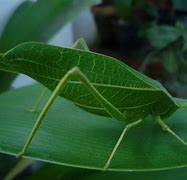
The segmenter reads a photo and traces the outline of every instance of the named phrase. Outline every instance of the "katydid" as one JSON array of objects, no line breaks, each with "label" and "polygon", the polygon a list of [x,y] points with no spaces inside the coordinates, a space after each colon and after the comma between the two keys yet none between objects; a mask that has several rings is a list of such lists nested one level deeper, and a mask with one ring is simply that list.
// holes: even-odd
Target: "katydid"
[{"label": "katydid", "polygon": [[103,170],[107,170],[124,136],[129,129],[143,122],[144,118],[150,115],[162,128],[164,130],[168,132],[176,138],[187,147],[187,143],[168,127],[169,126],[162,120],[170,116],[179,108],[187,105],[186,101],[181,99],[173,98],[160,83],[140,73],[121,62],[111,57],[95,53],[89,51],[85,43],[81,39],[83,47],[87,50],[82,50],[74,49],[80,41],[75,42],[74,48],[65,48],[57,47],[41,43],[31,42],[21,44],[1,55],[0,68],[9,71],[23,73],[33,78],[41,83],[49,89],[52,90],[52,94],[42,110],[30,134],[22,150],[18,156],[21,157],[25,154],[33,138],[49,109],[55,100],[57,96],[61,96],[71,101],[77,106],[91,113],[104,116],[109,116],[117,120],[124,121],[124,128],[116,142],[116,144],[112,150],[110,155],[103,166]]}]

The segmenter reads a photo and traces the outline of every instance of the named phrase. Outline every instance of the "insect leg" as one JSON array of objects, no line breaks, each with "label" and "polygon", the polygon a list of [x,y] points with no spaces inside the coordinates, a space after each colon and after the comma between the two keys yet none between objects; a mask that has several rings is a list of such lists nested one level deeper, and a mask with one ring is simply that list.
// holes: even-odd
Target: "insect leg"
[{"label": "insect leg", "polygon": [[80,39],[76,40],[72,46],[72,48],[78,48],[79,45],[81,45],[83,50],[90,51],[88,46],[84,39],[82,38],[78,38]]},{"label": "insect leg", "polygon": [[126,121],[126,118],[124,114],[122,113],[114,106],[101,95],[97,90],[90,82],[86,76],[80,71],[78,67],[74,67],[74,68],[67,72],[60,81],[50,97],[39,115],[37,120],[29,135],[23,148],[19,154],[18,153],[18,157],[22,157],[24,155],[28,148],[33,138],[43,119],[51,106],[56,98],[60,93],[65,86],[68,81],[71,77],[77,77],[82,83],[82,84],[86,86],[88,90],[92,93],[110,115],[114,118],[122,121]]},{"label": "insect leg", "polygon": [[46,94],[47,90],[47,88],[45,87],[40,95],[34,105],[33,108],[27,110],[30,112],[34,113],[37,109],[41,103],[41,102]]},{"label": "insect leg", "polygon": [[124,136],[129,129],[137,125],[143,121],[142,119],[139,120],[134,122],[126,125],[121,134],[118,140],[117,141],[117,142],[112,151],[107,161],[106,162],[104,167],[103,170],[106,171],[110,165],[111,162],[115,154],[115,153],[117,150],[120,144],[123,139]]},{"label": "insect leg", "polygon": [[[33,108],[27,110],[33,113],[36,111],[44,97],[47,91],[47,88],[44,88],[44,89],[40,95],[35,103],[35,105],[33,107]],[[76,40],[72,46],[72,48],[76,48],[74,49],[78,48],[79,45],[81,45],[83,50],[89,51],[89,48],[87,44],[83,38],[78,38],[80,39]]]},{"label": "insect leg", "polygon": [[170,128],[164,121],[161,121],[163,120],[159,117],[161,116],[158,116],[154,117],[154,118],[158,124],[162,127],[163,130],[168,132],[174,136],[176,138],[183,144],[186,146],[187,146],[187,142],[186,142],[181,138],[172,130]]}]

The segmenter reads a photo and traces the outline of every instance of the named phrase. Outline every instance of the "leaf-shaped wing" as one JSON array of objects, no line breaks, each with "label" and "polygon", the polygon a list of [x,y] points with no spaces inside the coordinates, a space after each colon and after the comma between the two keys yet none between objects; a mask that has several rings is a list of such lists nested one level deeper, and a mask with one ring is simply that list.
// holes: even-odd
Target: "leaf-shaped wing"
[{"label": "leaf-shaped wing", "polygon": [[[50,89],[54,90],[60,80],[67,72],[67,71],[76,66],[85,74],[96,89],[110,102],[121,111],[125,113],[129,120],[144,117],[152,113],[167,116],[176,110],[177,106],[171,97],[161,85],[157,81],[153,80],[146,76],[139,73],[116,59],[103,55],[91,52],[66,48],[62,48],[40,43],[25,43],[18,46],[4,54],[2,62],[11,67],[13,71],[17,71],[25,74],[35,79],[43,84]],[[60,95],[74,102],[78,106],[90,112],[101,115],[107,115],[107,113],[100,104],[80,81],[76,77],[71,79],[63,90]]]}]

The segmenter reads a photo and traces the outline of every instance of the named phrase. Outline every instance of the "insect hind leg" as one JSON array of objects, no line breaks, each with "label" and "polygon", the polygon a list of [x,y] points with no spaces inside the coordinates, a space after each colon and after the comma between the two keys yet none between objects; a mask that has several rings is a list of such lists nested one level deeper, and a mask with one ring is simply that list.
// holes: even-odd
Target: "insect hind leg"
[{"label": "insect hind leg", "polygon": [[121,142],[123,139],[123,138],[128,130],[133,127],[139,124],[144,120],[141,119],[132,123],[127,124],[123,130],[118,140],[117,141],[117,142],[114,147],[108,159],[105,164],[104,169],[103,167],[103,171],[106,171],[110,165],[111,162],[118,148],[121,143]]},{"label": "insect hind leg", "polygon": [[73,77],[77,77],[79,80],[88,90],[101,104],[108,113],[114,118],[122,121],[126,121],[126,118],[124,114],[122,113],[113,105],[106,99],[100,93],[92,84],[86,76],[80,71],[78,67],[74,67],[65,74],[59,82],[55,89],[40,113],[29,135],[21,151],[18,155],[18,157],[22,157],[24,155],[28,148],[35,134],[43,120],[49,109],[57,97],[66,85],[69,82],[67,81]]},{"label": "insect hind leg", "polygon": [[163,130],[168,132],[181,142],[183,145],[187,146],[187,142],[185,141],[180,137],[172,130],[170,128],[164,121],[161,121],[163,120],[159,117],[161,116],[157,116],[153,118],[155,119],[154,120],[160,125]]}]

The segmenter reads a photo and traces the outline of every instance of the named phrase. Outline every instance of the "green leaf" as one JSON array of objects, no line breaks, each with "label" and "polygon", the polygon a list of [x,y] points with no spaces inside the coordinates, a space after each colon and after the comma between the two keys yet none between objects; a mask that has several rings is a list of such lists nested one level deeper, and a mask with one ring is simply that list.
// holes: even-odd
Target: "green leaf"
[{"label": "green leaf", "polygon": [[[62,48],[40,43],[25,43],[16,47],[4,54],[2,62],[10,67],[12,71],[23,73],[31,77],[40,82],[53,91],[56,87],[62,77],[72,68],[78,66],[100,93],[117,108],[126,115],[127,119],[130,121],[146,117],[151,113],[154,115],[161,115],[162,117],[166,117],[172,114],[178,107],[178,106],[167,92],[162,85],[146,76],[137,72],[123,63],[113,58],[103,55],[91,52],[66,48]],[[71,79],[60,95],[74,102],[78,106],[90,112],[100,115],[108,116],[108,114],[101,104],[98,101],[76,77]]]},{"label": "green leaf", "polygon": [[178,31],[175,27],[163,25],[161,26],[160,26],[155,25],[148,29],[146,34],[147,38],[152,46],[157,49],[162,49],[166,47],[170,44],[178,39],[180,35]]},{"label": "green leaf", "polygon": [[0,49],[2,53],[7,50],[20,43],[27,41],[40,41],[44,42],[48,41],[51,36],[55,34],[58,30],[68,22],[78,15],[81,11],[90,6],[96,3],[100,2],[100,0],[55,0],[37,0],[36,2],[26,1],[14,12],[4,30],[4,32],[0,40]]},{"label": "green leaf", "polygon": [[43,179],[56,179],[61,180],[59,179],[72,180],[81,180],[86,178],[94,174],[96,174],[100,173],[100,171],[84,169],[79,168],[75,168],[64,166],[57,165],[46,163],[47,164],[42,167],[36,172],[24,179],[30,180]]},{"label": "green leaf", "polygon": [[144,180],[177,180],[175,179],[185,180],[187,177],[187,175],[186,168],[183,168],[179,169],[165,171],[147,172],[108,172],[106,173],[102,172],[95,174],[91,175],[81,179],[82,180],[101,180],[105,179],[110,180],[122,179],[135,180],[139,179]]},{"label": "green leaf", "polygon": [[77,168],[66,167],[57,165],[47,164],[35,173],[28,178],[26,179],[28,180],[43,179],[49,179],[58,180],[62,179],[71,180],[105,180],[103,179],[112,180],[120,179],[135,180],[139,179],[142,180],[174,180],[176,179],[183,180],[187,178],[187,168],[182,168],[178,169],[152,172],[103,172],[90,170],[86,170]]},{"label": "green leaf", "polygon": [[185,99],[175,98],[175,101],[179,103],[177,104],[180,104],[182,107],[187,106],[187,100]]},{"label": "green leaf", "polygon": [[[118,121],[108,118],[97,116],[82,110],[66,100],[59,97],[47,115],[32,142],[27,152],[26,156],[41,160],[58,164],[97,169],[101,169],[104,165],[121,132],[125,125],[123,122]],[[122,171],[131,170],[148,170],[163,169],[187,166],[187,148],[169,134],[162,131],[160,127],[148,117],[144,122],[144,123],[129,131],[119,148],[111,163],[110,170],[118,170]],[[25,109],[32,107],[42,88],[35,86],[12,91],[9,92],[0,96],[0,133],[0,152],[11,154],[18,154],[20,151],[43,105],[38,109],[37,113],[30,113]],[[187,109],[185,108],[179,110],[171,117],[167,121],[172,128],[184,139],[187,139],[187,123],[186,119],[187,115]]]}]

